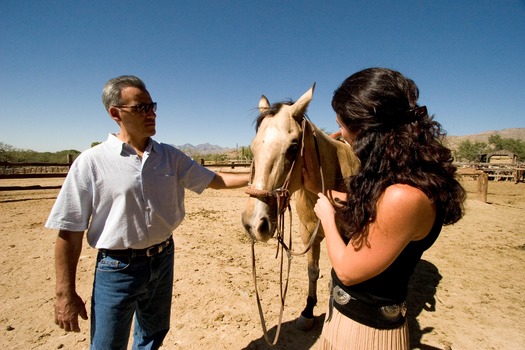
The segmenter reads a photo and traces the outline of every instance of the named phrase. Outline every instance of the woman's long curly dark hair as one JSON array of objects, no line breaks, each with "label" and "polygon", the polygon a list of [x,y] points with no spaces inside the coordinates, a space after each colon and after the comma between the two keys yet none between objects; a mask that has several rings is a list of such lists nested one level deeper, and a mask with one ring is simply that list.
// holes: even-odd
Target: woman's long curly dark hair
[{"label": "woman's long curly dark hair", "polygon": [[334,93],[332,107],[345,127],[357,135],[352,146],[361,163],[360,172],[348,180],[349,195],[347,205],[337,214],[342,220],[346,238],[364,238],[367,233],[368,224],[376,219],[376,210],[378,200],[388,186],[395,184],[405,184],[421,189],[437,207],[443,217],[443,224],[453,224],[463,216],[463,205],[466,195],[465,191],[455,178],[456,167],[452,164],[453,158],[450,150],[443,145],[444,133],[439,123],[429,116],[424,106],[420,107],[417,103],[419,91],[415,83],[398,72],[383,68],[370,68],[356,73],[346,79]]}]

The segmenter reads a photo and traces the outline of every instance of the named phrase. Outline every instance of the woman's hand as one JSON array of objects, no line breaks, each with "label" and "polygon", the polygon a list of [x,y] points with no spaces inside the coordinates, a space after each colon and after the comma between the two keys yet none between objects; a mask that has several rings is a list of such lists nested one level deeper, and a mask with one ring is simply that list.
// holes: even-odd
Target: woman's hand
[{"label": "woman's hand", "polygon": [[330,199],[323,194],[318,192],[319,197],[314,208],[314,210],[318,218],[320,219],[324,226],[331,221],[335,221],[335,210]]}]

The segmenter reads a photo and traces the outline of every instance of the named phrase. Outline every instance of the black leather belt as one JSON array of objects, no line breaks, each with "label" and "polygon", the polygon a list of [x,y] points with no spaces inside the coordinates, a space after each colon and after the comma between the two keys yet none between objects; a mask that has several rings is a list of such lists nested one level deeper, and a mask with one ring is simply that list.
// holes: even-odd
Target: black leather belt
[{"label": "black leather belt", "polygon": [[407,306],[406,301],[396,304],[382,306],[378,305],[371,305],[363,302],[347,291],[345,287],[332,269],[332,285],[330,299],[330,306],[328,320],[331,318],[331,308],[334,307],[345,316],[355,321],[370,327],[381,329],[393,329],[401,326],[406,322]]},{"label": "black leather belt", "polygon": [[133,248],[119,250],[103,249],[99,249],[102,253],[108,256],[119,256],[142,257],[144,256],[149,257],[154,256],[160,253],[170,246],[174,242],[171,235],[169,239],[161,243],[142,249],[131,249]]}]

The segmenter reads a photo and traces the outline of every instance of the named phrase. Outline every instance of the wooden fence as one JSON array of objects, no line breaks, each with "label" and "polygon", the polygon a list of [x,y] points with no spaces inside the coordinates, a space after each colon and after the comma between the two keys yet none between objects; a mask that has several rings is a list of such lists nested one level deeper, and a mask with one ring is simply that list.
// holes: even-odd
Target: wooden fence
[{"label": "wooden fence", "polygon": [[[478,198],[486,203],[486,194],[488,181],[510,181],[519,182],[525,173],[525,164],[502,164],[480,163],[457,163],[458,170],[458,174],[463,177],[470,177],[478,181]],[[46,178],[57,178],[66,177],[72,162],[71,158],[68,158],[68,163],[22,163],[0,162],[0,179]],[[200,164],[206,167],[227,167],[231,168],[240,167],[251,167],[251,161],[247,160],[213,161],[205,161],[200,158]],[[35,186],[20,187],[17,189],[26,189],[35,188]],[[6,190],[7,187],[0,187],[0,190]],[[12,186],[9,187],[12,191]]]},{"label": "wooden fence", "polygon": [[72,162],[66,163],[22,163],[0,162],[0,179],[10,179],[33,178],[47,178],[66,177]]},{"label": "wooden fence", "polygon": [[[24,163],[0,162],[0,179],[19,179],[42,178],[65,178],[70,168],[72,161],[68,163]],[[205,161],[201,158],[200,165],[207,167],[220,167],[225,168],[227,167],[233,169],[237,167],[251,167],[251,161],[242,160],[228,161]],[[0,191],[22,190],[39,189],[49,189],[49,186],[44,186],[33,185],[29,186],[0,186]],[[54,186],[53,188],[58,188],[61,186]]]},{"label": "wooden fence", "polygon": [[458,167],[458,175],[462,177],[469,177],[477,180],[477,199],[486,203],[487,201],[488,184],[490,180],[495,181],[512,181],[517,184],[522,178],[525,171],[524,164],[503,164],[481,163],[459,163],[455,165]]},{"label": "wooden fence", "polygon": [[520,180],[520,176],[521,172],[525,171],[525,164],[504,164],[482,163],[455,163],[458,168],[458,173],[461,175],[469,176],[468,172],[475,171],[482,171],[487,174],[488,180],[493,181],[512,181],[517,182]]}]

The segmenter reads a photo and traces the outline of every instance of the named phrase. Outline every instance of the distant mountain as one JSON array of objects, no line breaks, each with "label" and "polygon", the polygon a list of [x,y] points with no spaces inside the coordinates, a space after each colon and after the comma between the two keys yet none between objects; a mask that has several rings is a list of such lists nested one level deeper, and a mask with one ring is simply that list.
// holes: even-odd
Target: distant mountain
[{"label": "distant mountain", "polygon": [[235,149],[230,148],[225,148],[217,145],[213,145],[208,143],[202,144],[195,146],[191,144],[187,143],[186,144],[175,147],[187,154],[191,155],[195,154],[199,154],[203,155],[210,154],[227,153]]},{"label": "distant mountain", "polygon": [[525,128],[510,128],[506,129],[486,131],[478,134],[467,135],[461,136],[447,136],[446,139],[447,146],[451,149],[457,149],[460,143],[466,140],[473,142],[483,142],[487,143],[490,136],[497,134],[503,138],[507,138],[516,139],[525,142]]},{"label": "distant mountain", "polygon": [[[446,136],[446,143],[449,148],[456,150],[461,142],[467,140],[474,142],[488,142],[489,137],[494,134],[498,134],[503,138],[508,138],[517,139],[525,142],[525,128],[510,128],[506,129],[486,131],[478,134],[459,136]],[[196,146],[188,143],[182,145],[174,146],[189,155],[198,154],[204,155],[209,154],[223,154],[235,151],[235,148],[227,148],[217,145],[213,145],[208,143],[200,144]]]}]

